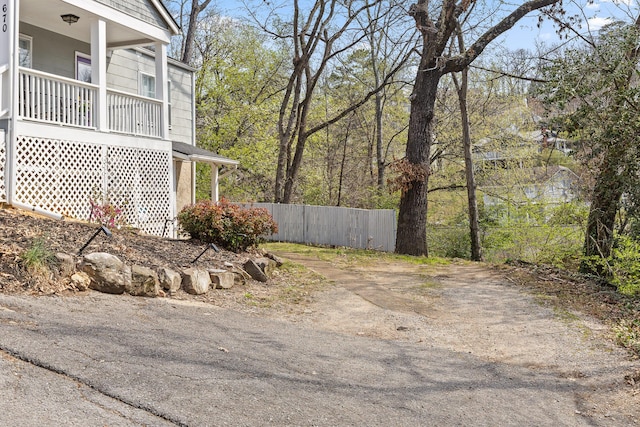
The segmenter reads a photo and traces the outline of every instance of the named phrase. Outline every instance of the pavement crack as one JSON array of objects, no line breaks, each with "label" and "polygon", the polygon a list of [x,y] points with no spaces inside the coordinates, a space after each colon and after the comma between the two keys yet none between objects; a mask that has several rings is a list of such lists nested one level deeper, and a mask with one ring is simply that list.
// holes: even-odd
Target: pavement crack
[{"label": "pavement crack", "polygon": [[51,372],[57,374],[84,385],[98,393],[130,407],[141,410],[170,423],[182,427],[188,427],[188,424],[168,414],[163,413],[152,407],[131,401],[123,397],[105,390],[99,386],[86,379],[68,372],[36,358],[31,357],[13,349],[0,344],[0,351],[22,361]]}]

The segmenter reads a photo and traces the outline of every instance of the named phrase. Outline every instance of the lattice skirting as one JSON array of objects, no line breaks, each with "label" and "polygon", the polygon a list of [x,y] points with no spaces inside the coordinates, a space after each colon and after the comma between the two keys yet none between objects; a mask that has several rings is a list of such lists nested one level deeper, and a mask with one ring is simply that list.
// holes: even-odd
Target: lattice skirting
[{"label": "lattice skirting", "polygon": [[15,198],[19,202],[77,219],[88,219],[91,211],[89,199],[101,200],[123,209],[127,223],[148,233],[162,235],[165,221],[172,217],[170,172],[171,158],[170,152],[146,149],[110,146],[82,142],[19,136],[16,142],[16,172]]},{"label": "lattice skirting", "polygon": [[7,202],[6,193],[5,177],[6,169],[6,147],[5,134],[0,132],[0,202]]}]

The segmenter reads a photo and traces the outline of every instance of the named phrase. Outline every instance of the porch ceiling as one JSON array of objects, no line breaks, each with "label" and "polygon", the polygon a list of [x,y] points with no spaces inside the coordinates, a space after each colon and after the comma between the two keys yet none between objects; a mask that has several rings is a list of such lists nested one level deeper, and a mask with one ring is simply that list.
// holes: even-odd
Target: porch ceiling
[{"label": "porch ceiling", "polygon": [[[91,21],[98,16],[87,11],[59,0],[20,0],[20,20],[35,26],[79,40],[90,43],[91,37]],[[151,44],[155,41],[142,33],[113,21],[106,19],[107,25],[107,48],[139,46]],[[61,20],[61,15],[70,13],[79,17],[79,22],[70,25]]]}]

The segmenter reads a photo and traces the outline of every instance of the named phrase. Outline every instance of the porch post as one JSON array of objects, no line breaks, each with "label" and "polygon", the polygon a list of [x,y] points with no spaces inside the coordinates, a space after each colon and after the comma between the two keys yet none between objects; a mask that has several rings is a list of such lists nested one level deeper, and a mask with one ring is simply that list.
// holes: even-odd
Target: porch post
[{"label": "porch post", "polygon": [[101,131],[108,131],[107,106],[107,99],[106,58],[107,54],[106,43],[106,21],[99,19],[95,19],[91,24],[91,54],[92,76],[92,84],[98,85],[98,92],[95,105],[96,109],[93,117],[95,121],[95,127]]},{"label": "porch post", "polygon": [[18,110],[19,62],[18,56],[19,20],[20,0],[7,0],[0,2],[0,14],[2,18],[0,22],[0,126],[0,147],[4,147],[5,153],[4,164],[0,164],[3,170],[4,176],[0,176],[0,182],[5,184],[4,194],[0,193],[0,201],[12,203],[14,196],[14,190],[16,186],[15,162],[15,140]]},{"label": "porch post", "polygon": [[219,166],[216,164],[211,163],[211,201],[214,202],[218,202],[219,198],[218,189],[218,170]]},{"label": "porch post", "polygon": [[167,45],[163,43],[157,42],[155,46],[156,94],[156,98],[162,101],[161,116],[161,137],[164,139],[169,139],[169,123],[168,100],[168,78]]}]

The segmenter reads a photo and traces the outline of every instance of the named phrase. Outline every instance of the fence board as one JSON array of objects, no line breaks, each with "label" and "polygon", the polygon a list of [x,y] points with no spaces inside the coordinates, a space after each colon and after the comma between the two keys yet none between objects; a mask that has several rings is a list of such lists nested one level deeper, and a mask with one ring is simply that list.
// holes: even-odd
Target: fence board
[{"label": "fence board", "polygon": [[396,224],[395,210],[389,209],[370,210],[336,207],[284,204],[262,203],[245,204],[245,206],[263,207],[268,210],[278,225],[279,230],[276,234],[266,237],[267,240],[297,243],[348,247],[393,252],[395,248]]}]

